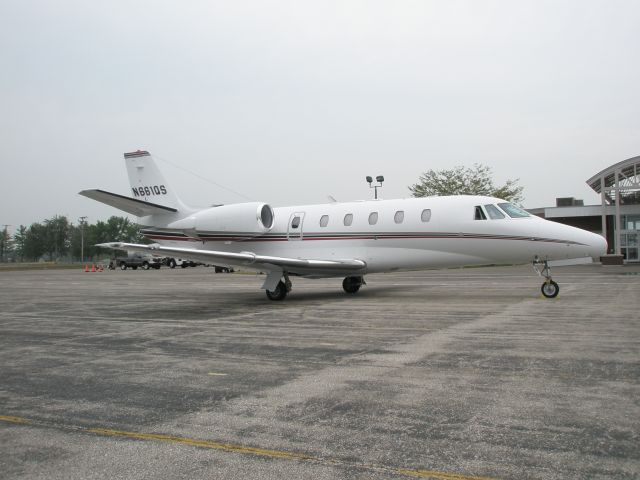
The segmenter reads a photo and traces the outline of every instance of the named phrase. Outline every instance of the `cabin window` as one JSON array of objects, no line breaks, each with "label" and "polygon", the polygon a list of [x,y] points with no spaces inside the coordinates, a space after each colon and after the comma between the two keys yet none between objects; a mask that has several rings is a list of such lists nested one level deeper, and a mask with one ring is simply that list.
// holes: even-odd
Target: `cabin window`
[{"label": "cabin window", "polygon": [[476,206],[475,209],[475,214],[474,219],[477,220],[487,220],[487,218],[481,206]]},{"label": "cabin window", "polygon": [[429,222],[431,218],[431,210],[429,209],[424,209],[421,214],[421,221],[424,222]]},{"label": "cabin window", "polygon": [[374,225],[377,224],[378,220],[378,212],[371,212],[369,216],[368,221],[370,225]]},{"label": "cabin window", "polygon": [[320,220],[320,227],[327,227],[329,220],[329,216],[327,215],[323,215]]},{"label": "cabin window", "polygon": [[403,222],[404,218],[404,211],[397,211],[394,216],[394,222],[397,224],[399,224]]},{"label": "cabin window", "polygon": [[491,204],[487,204],[489,205],[484,205],[484,207],[488,214],[491,219],[504,219],[505,215],[495,206]]},{"label": "cabin window", "polygon": [[508,215],[512,218],[519,218],[530,217],[530,214],[521,208],[514,205],[510,203],[499,203],[498,206]]},{"label": "cabin window", "polygon": [[343,222],[345,226],[351,226],[353,221],[353,214],[350,213],[345,215],[344,220]]},{"label": "cabin window", "polygon": [[295,229],[299,227],[301,222],[301,217],[297,216],[295,216],[292,220],[291,224],[291,228]]}]

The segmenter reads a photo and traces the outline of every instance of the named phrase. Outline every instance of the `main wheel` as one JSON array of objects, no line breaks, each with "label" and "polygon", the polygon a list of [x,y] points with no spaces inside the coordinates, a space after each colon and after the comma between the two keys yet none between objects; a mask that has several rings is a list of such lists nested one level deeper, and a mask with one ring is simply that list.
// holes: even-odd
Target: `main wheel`
[{"label": "main wheel", "polygon": [[176,266],[176,262],[173,258],[169,260],[168,265],[170,268],[174,269]]},{"label": "main wheel", "polygon": [[287,293],[287,289],[285,283],[280,280],[276,287],[273,291],[266,290],[266,294],[269,299],[273,301],[281,301],[286,297]]},{"label": "main wheel", "polygon": [[543,295],[547,298],[556,298],[559,293],[559,286],[554,280],[550,280],[544,282],[541,287],[541,291]]},{"label": "main wheel", "polygon": [[362,277],[355,277],[346,277],[343,281],[342,285],[345,292],[348,293],[353,294],[358,292],[360,288],[363,283]]},{"label": "main wheel", "polygon": [[146,261],[145,260],[142,264],[142,268],[145,270],[149,270],[150,266],[148,262]]},{"label": "main wheel", "polygon": [[121,270],[126,270],[127,268],[127,264],[125,262],[121,262],[120,265]]}]

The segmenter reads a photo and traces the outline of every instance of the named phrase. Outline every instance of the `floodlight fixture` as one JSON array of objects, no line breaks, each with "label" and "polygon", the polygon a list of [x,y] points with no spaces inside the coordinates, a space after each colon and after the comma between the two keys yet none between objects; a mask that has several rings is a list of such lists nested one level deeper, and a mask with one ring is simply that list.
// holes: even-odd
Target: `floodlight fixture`
[{"label": "floodlight fixture", "polygon": [[378,185],[372,185],[374,179],[370,176],[366,176],[366,180],[369,184],[369,188],[374,188],[374,198],[376,199],[378,198],[377,193],[377,188],[382,187],[382,183],[384,182],[384,176],[380,175],[376,176],[376,181],[380,184]]}]

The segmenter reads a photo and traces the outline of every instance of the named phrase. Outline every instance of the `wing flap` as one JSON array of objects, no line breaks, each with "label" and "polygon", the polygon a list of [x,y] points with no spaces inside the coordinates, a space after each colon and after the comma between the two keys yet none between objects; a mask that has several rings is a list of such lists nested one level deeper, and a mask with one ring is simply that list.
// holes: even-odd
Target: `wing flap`
[{"label": "wing flap", "polygon": [[299,271],[303,273],[319,271],[328,272],[334,271],[339,272],[356,272],[365,268],[366,262],[356,259],[333,260],[311,259],[306,259],[260,255],[250,252],[229,252],[205,250],[164,246],[157,244],[146,245],[116,242],[95,245],[99,247],[131,251],[136,251],[150,253],[155,255],[164,254],[206,263],[221,263],[227,265],[242,266],[258,270],[265,270],[282,269],[293,272]]},{"label": "wing flap", "polygon": [[176,213],[177,209],[132,198],[98,189],[93,189],[89,190],[82,190],[79,194],[92,199],[111,206],[136,216],[141,217],[158,214]]}]

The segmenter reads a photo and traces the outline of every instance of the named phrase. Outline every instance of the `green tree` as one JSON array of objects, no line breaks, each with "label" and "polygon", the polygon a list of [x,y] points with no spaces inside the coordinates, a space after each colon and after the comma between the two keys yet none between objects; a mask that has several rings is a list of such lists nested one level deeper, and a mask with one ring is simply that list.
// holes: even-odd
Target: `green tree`
[{"label": "green tree", "polygon": [[48,254],[50,260],[54,260],[66,255],[69,250],[70,244],[70,231],[71,225],[66,217],[57,215],[50,219],[44,220],[44,224],[46,231],[46,244],[45,249]]},{"label": "green tree", "polygon": [[485,195],[499,198],[519,204],[523,199],[523,187],[518,184],[519,179],[509,180],[502,186],[496,187],[493,182],[491,167],[475,163],[472,167],[456,166],[451,169],[439,170],[438,171],[431,169],[420,175],[419,182],[409,187],[413,197],[456,195]]},{"label": "green tree", "polygon": [[47,228],[42,224],[38,223],[34,223],[27,229],[24,245],[24,257],[33,261],[39,260],[47,251]]},{"label": "green tree", "polygon": [[11,237],[8,232],[8,226],[5,225],[2,231],[0,231],[0,262],[6,262],[13,251],[13,242]]},{"label": "green tree", "polygon": [[27,227],[21,224],[14,235],[14,247],[16,259],[23,263],[25,256],[25,247],[27,239]]}]

